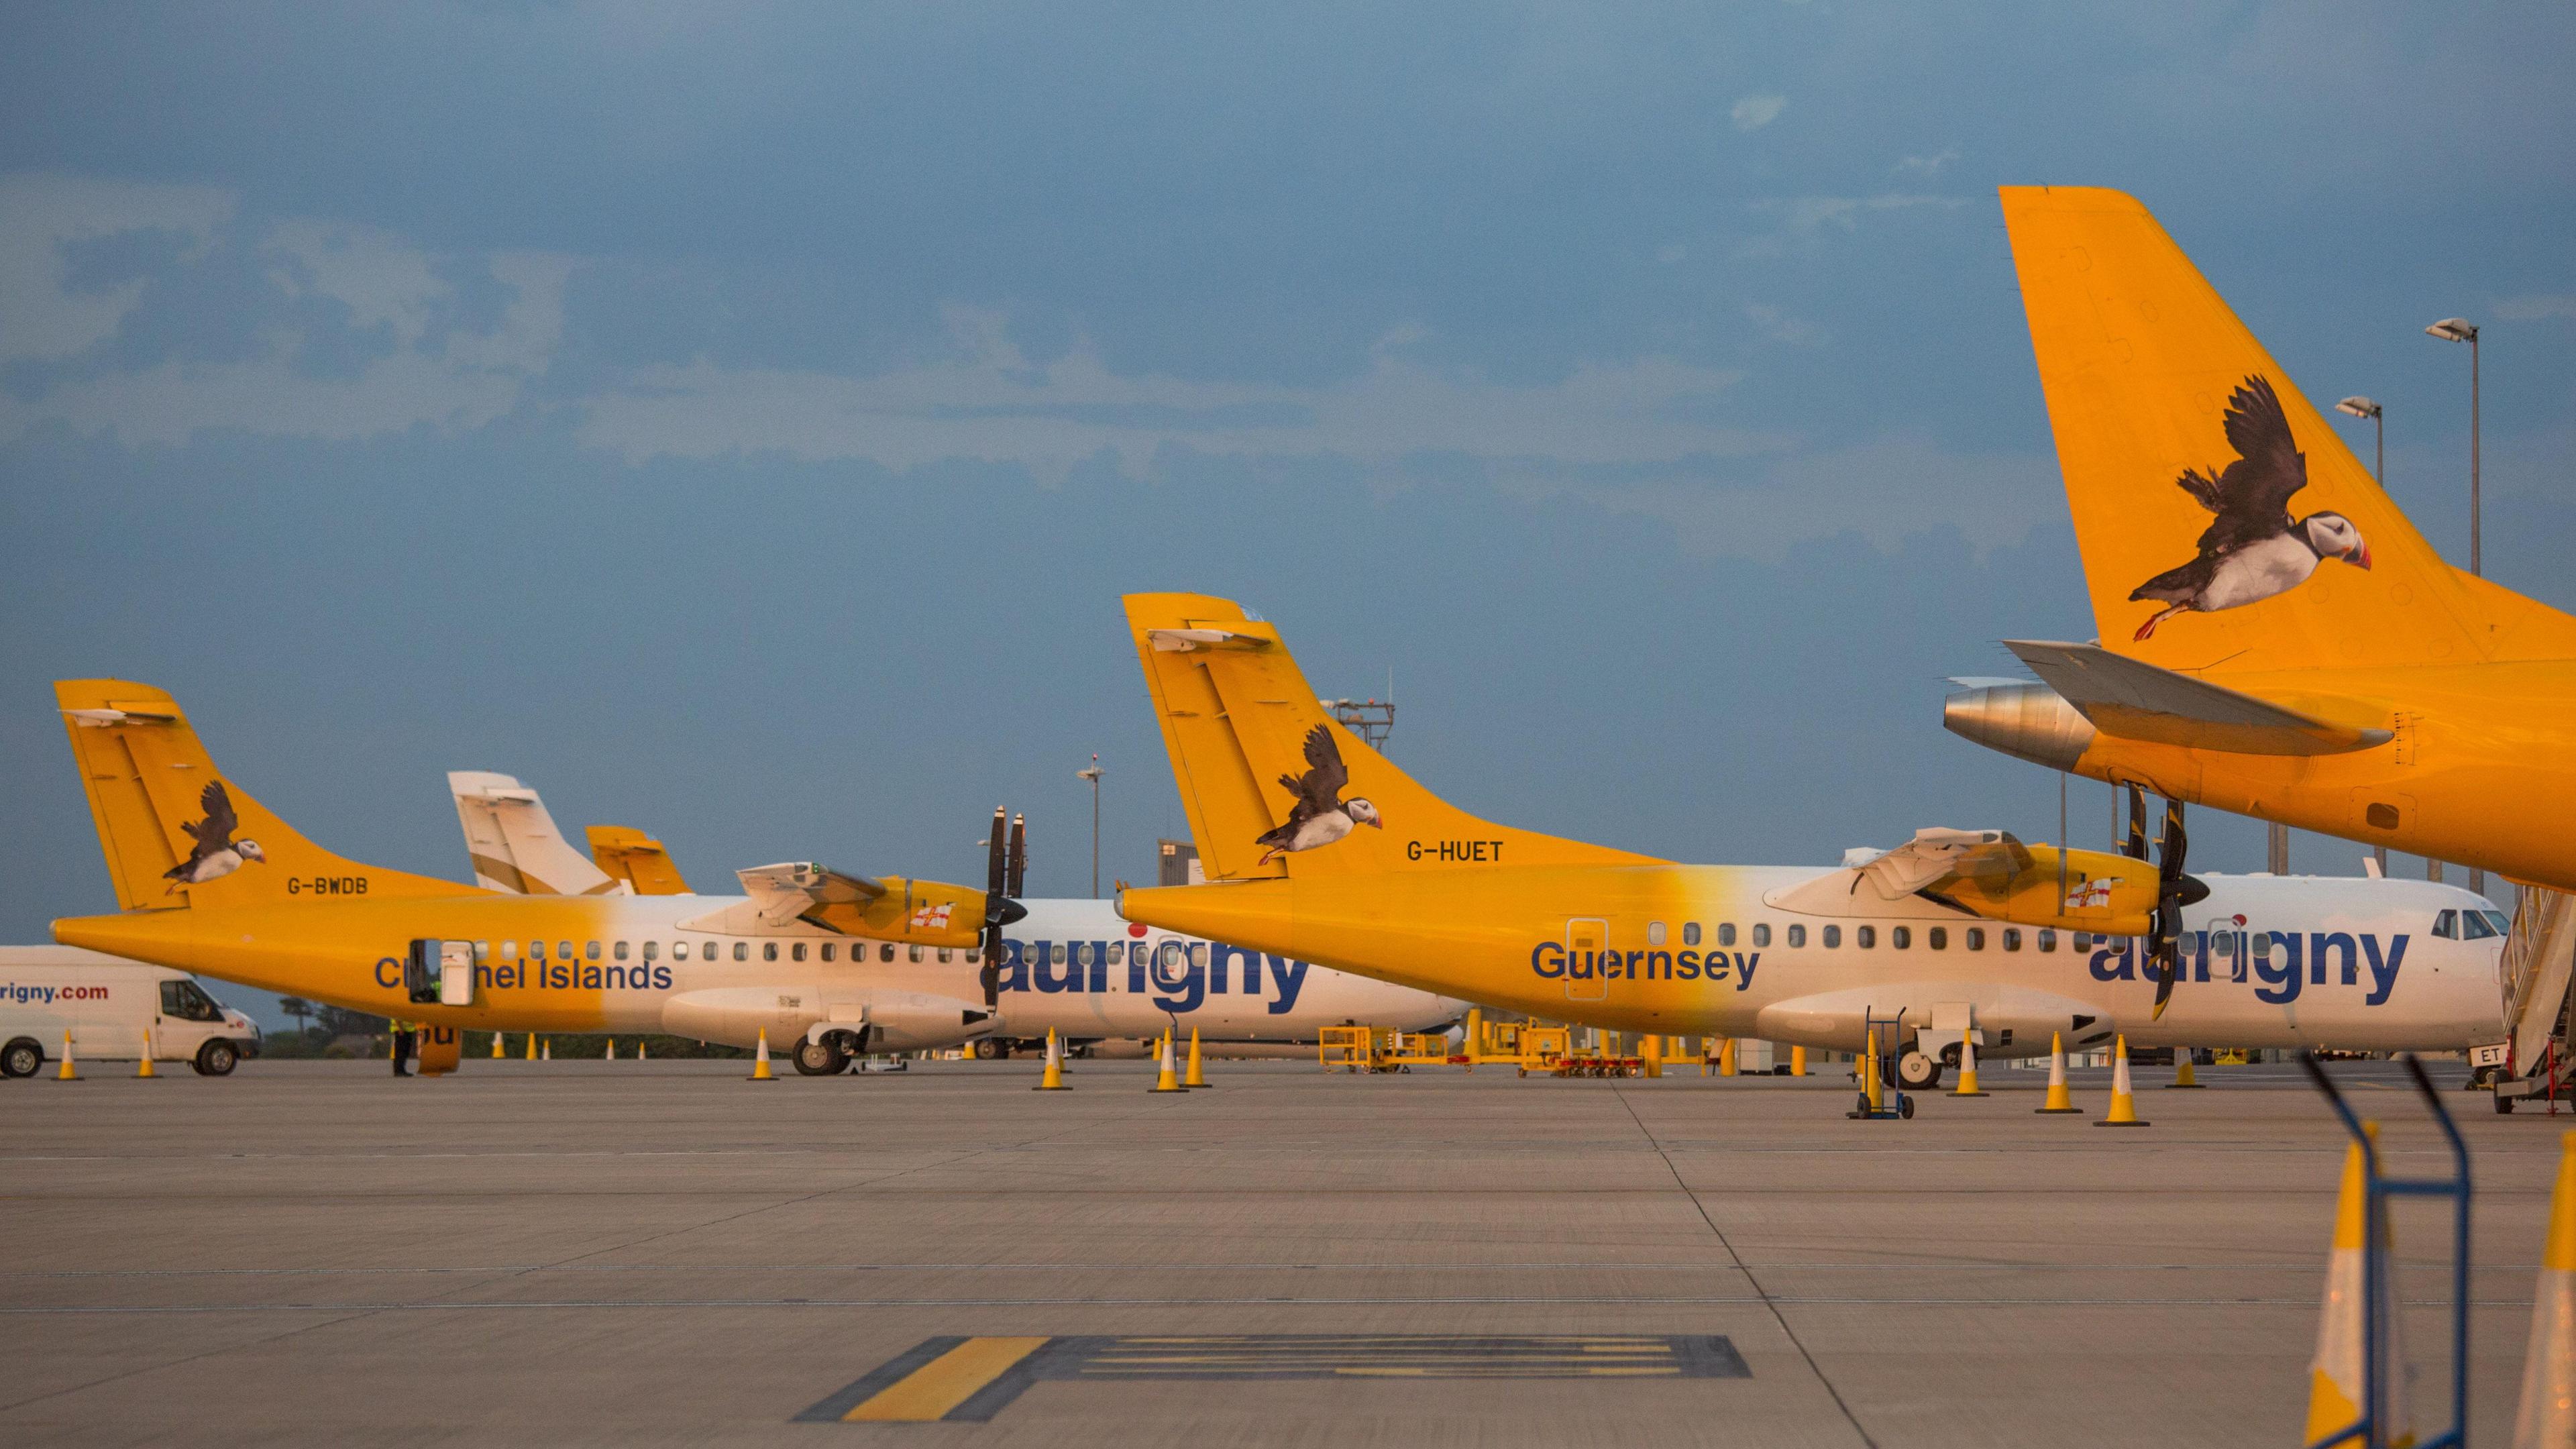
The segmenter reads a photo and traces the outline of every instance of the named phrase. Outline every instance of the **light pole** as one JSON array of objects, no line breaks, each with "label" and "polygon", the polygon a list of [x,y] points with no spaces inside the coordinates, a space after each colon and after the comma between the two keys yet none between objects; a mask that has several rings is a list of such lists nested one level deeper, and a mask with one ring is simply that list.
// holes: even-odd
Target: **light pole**
[{"label": "light pole", "polygon": [[1100,823],[1100,786],[1102,774],[1098,755],[1094,752],[1090,767],[1077,772],[1077,777],[1090,783],[1094,799],[1092,842],[1092,869],[1091,894],[1093,899],[1099,899]]},{"label": "light pole", "polygon": [[[2480,386],[2479,327],[2462,318],[2451,317],[2439,321],[2425,328],[2426,334],[2445,340],[2468,343],[2471,349],[2472,371],[2471,495],[2471,573],[2482,578],[2480,458]],[[2472,869],[2470,887],[2473,892],[2483,894],[2484,874],[2483,869]]]},{"label": "light pole", "polygon": [[[2374,480],[2385,492],[2384,463],[2384,417],[2382,405],[2366,396],[2347,396],[2336,404],[2337,410],[2353,417],[2373,421],[2375,437]],[[2380,876],[2385,878],[2388,859],[2387,846],[2373,845],[2373,857]]]}]

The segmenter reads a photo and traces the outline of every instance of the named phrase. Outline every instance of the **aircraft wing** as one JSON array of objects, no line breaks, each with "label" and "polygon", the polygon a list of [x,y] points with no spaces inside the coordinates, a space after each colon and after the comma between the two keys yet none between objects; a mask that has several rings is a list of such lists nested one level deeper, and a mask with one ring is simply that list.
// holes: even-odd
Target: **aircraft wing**
[{"label": "aircraft wing", "polygon": [[2323,755],[2373,748],[2394,738],[2390,730],[2351,727],[2310,716],[2192,676],[2171,671],[2091,645],[2046,641],[2006,640],[2007,647],[2102,732],[2130,739],[2232,753],[2284,756]]},{"label": "aircraft wing", "polygon": [[1884,900],[1892,901],[1962,879],[2007,880],[2031,868],[2032,854],[2017,838],[2005,831],[1925,828],[1906,844],[1853,864],[1858,876]]},{"label": "aircraft wing", "polygon": [[918,879],[864,877],[808,862],[788,862],[737,871],[747,899],[678,923],[680,928],[746,935],[803,934],[810,929],[954,949],[973,949],[980,945],[986,894],[980,889]]}]

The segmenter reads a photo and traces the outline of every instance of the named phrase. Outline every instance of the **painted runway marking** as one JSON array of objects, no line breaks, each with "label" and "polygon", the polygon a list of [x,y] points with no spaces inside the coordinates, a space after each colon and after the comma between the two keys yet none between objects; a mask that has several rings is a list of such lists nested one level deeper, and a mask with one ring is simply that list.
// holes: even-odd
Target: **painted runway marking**
[{"label": "painted runway marking", "polygon": [[798,1422],[986,1422],[1037,1382],[1071,1380],[1293,1380],[1346,1378],[1455,1379],[1494,1378],[1750,1378],[1750,1371],[1727,1337],[1707,1335],[1615,1335],[1477,1336],[1388,1334],[1253,1334],[1152,1336],[944,1337],[930,1338],[796,1416]]}]

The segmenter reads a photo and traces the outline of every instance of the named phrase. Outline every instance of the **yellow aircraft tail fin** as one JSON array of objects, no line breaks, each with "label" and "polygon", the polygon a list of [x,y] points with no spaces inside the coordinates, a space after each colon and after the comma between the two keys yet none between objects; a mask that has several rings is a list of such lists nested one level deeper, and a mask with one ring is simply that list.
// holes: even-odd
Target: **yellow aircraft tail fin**
[{"label": "yellow aircraft tail fin", "polygon": [[1461,810],[1438,798],[1329,716],[1275,630],[1231,601],[1193,594],[1141,594],[1124,599],[1131,630],[1207,879],[1235,880],[1501,865],[1652,863],[1652,858],[1495,824]]},{"label": "yellow aircraft tail fin", "polygon": [[475,893],[476,888],[349,861],[312,843],[218,773],[183,712],[165,691],[118,679],[57,681],[57,698],[122,910],[251,904],[357,895],[442,895]]},{"label": "yellow aircraft tail fin", "polygon": [[637,895],[684,895],[693,893],[660,841],[635,828],[609,825],[587,826],[586,834],[593,858],[600,870],[615,879],[624,880]]},{"label": "yellow aircraft tail fin", "polygon": [[2167,669],[2240,671],[2455,663],[2576,655],[2576,619],[2449,567],[2385,494],[2368,470],[2141,204],[2116,190],[2009,186],[2001,200],[2101,643]]}]

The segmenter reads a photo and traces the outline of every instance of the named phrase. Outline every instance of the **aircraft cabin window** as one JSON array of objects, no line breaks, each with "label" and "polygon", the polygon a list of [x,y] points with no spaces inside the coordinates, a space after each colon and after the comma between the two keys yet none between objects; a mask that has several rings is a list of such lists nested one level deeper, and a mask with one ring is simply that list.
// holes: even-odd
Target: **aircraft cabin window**
[{"label": "aircraft cabin window", "polygon": [[1966,929],[1964,933],[1966,949],[1973,951],[1983,950],[1986,946],[1985,931],[1981,928],[1972,927]]},{"label": "aircraft cabin window", "polygon": [[592,962],[601,959],[602,951],[600,942],[594,940],[586,942],[585,957]]},{"label": "aircraft cabin window", "polygon": [[613,945],[613,958],[619,961],[623,961],[629,959],[629,942],[620,940]]},{"label": "aircraft cabin window", "polygon": [[748,960],[748,942],[737,941],[733,944],[732,953],[732,959],[737,962],[742,962]]},{"label": "aircraft cabin window", "polygon": [[1930,927],[1927,934],[1929,949],[1938,950],[1946,949],[1948,942],[1948,935],[1946,927]]},{"label": "aircraft cabin window", "polygon": [[2235,949],[2235,939],[2233,931],[2215,930],[2209,933],[2209,948],[2212,955],[2224,959],[2232,957]]},{"label": "aircraft cabin window", "polygon": [[1666,940],[1666,924],[1661,921],[1653,921],[1648,924],[1647,937],[1649,946],[1659,946],[1664,944]]},{"label": "aircraft cabin window", "polygon": [[685,960],[689,958],[690,951],[688,942],[674,942],[672,946],[672,956],[674,960]]},{"label": "aircraft cabin window", "polygon": [[2002,932],[2002,948],[2008,952],[2016,952],[2022,949],[2023,943],[2022,933],[2019,928],[2007,927]]},{"label": "aircraft cabin window", "polygon": [[2467,910],[2462,912],[2463,938],[2471,940],[2487,939],[2499,934],[2486,917],[2486,913],[2478,910]]},{"label": "aircraft cabin window", "polygon": [[1194,942],[1187,947],[1187,954],[1190,964],[1195,967],[1203,967],[1206,963],[1208,948],[1204,942]]},{"label": "aircraft cabin window", "polygon": [[1698,922],[1688,922],[1683,925],[1683,944],[1690,946],[1697,946],[1702,939],[1701,928]]},{"label": "aircraft cabin window", "polygon": [[879,950],[879,958],[881,962],[892,962],[895,958],[895,948],[892,942],[880,943]]},{"label": "aircraft cabin window", "polygon": [[1176,940],[1167,938],[1159,944],[1155,965],[1167,971],[1178,966],[1182,958],[1183,950],[1182,944]]},{"label": "aircraft cabin window", "polygon": [[2058,947],[2057,932],[2052,928],[2041,928],[2037,936],[2037,947],[2041,953],[2053,953]]},{"label": "aircraft cabin window", "polygon": [[517,942],[505,940],[499,943],[499,958],[505,963],[516,959],[518,951]]},{"label": "aircraft cabin window", "polygon": [[1771,943],[1772,931],[1769,923],[1755,923],[1752,928],[1752,944],[1757,947],[1768,947]]},{"label": "aircraft cabin window", "polygon": [[952,963],[955,955],[954,948],[944,948],[938,948],[938,959],[942,964]]},{"label": "aircraft cabin window", "polygon": [[576,955],[573,943],[567,940],[557,942],[558,950],[558,959],[568,961],[574,960]]},{"label": "aircraft cabin window", "polygon": [[970,948],[966,950],[964,959],[966,964],[980,964],[980,948]]},{"label": "aircraft cabin window", "polygon": [[1792,948],[1803,948],[1807,943],[1807,928],[1802,924],[1792,924],[1787,929],[1787,944]]},{"label": "aircraft cabin window", "polygon": [[2273,952],[2273,938],[2271,932],[2255,932],[2251,938],[2252,955],[2258,963],[2268,966]]},{"label": "aircraft cabin window", "polygon": [[1855,933],[1856,947],[1863,949],[1875,948],[1876,943],[1876,932],[1873,926],[1864,925],[1856,928]]},{"label": "aircraft cabin window", "polygon": [[2092,945],[2092,939],[2088,932],[2078,931],[2073,933],[2072,942],[2072,949],[2078,952],[2088,951]]},{"label": "aircraft cabin window", "polygon": [[1890,944],[1892,949],[1909,949],[1911,945],[1911,935],[1910,928],[1905,926],[1894,926],[1890,932]]},{"label": "aircraft cabin window", "polygon": [[1106,949],[1106,960],[1108,964],[1119,964],[1124,960],[1125,942],[1111,942]]},{"label": "aircraft cabin window", "polygon": [[1048,945],[1045,949],[1047,961],[1058,966],[1066,964],[1068,957],[1068,946],[1061,942]]},{"label": "aircraft cabin window", "polygon": [[824,962],[829,963],[835,961],[836,949],[836,943],[825,942],[820,947],[820,959]]},{"label": "aircraft cabin window", "polygon": [[491,943],[487,940],[478,940],[473,943],[473,961],[478,964],[487,964],[491,959]]},{"label": "aircraft cabin window", "polygon": [[1733,946],[1736,942],[1737,934],[1735,925],[1730,922],[1721,922],[1717,928],[1717,941],[1720,946]]},{"label": "aircraft cabin window", "polygon": [[921,962],[924,958],[924,948],[917,944],[908,946],[908,959],[913,962]]},{"label": "aircraft cabin window", "polygon": [[807,947],[805,942],[799,941],[791,944],[791,959],[800,962],[805,960],[807,955]]},{"label": "aircraft cabin window", "polygon": [[2445,939],[2459,939],[2458,912],[2451,910],[2446,910],[2439,913],[2431,932],[2433,936]]},{"label": "aircraft cabin window", "polygon": [[762,942],[762,960],[772,962],[778,960],[778,943],[774,941]]},{"label": "aircraft cabin window", "polygon": [[1841,947],[1841,928],[1837,925],[1828,925],[1823,928],[1822,935],[1822,944],[1829,949],[1833,949]]},{"label": "aircraft cabin window", "polygon": [[1085,966],[1091,964],[1095,947],[1093,943],[1084,942],[1073,945],[1073,959],[1075,964]]},{"label": "aircraft cabin window", "polygon": [[657,960],[660,955],[660,943],[652,941],[646,941],[642,948],[643,959],[648,962]]}]

